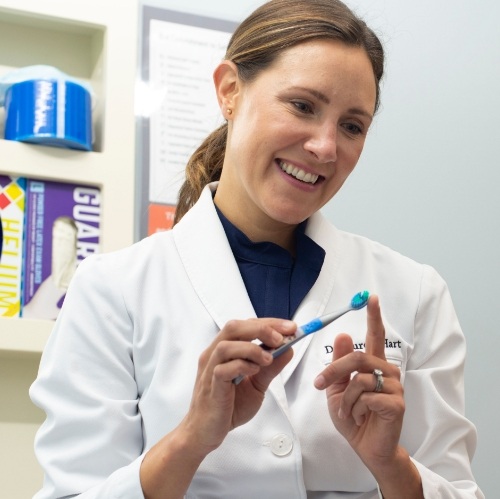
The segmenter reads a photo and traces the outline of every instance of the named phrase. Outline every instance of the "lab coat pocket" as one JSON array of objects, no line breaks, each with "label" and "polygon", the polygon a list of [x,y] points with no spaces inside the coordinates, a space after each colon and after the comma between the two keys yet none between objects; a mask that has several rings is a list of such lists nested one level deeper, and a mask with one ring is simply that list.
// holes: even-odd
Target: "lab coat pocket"
[{"label": "lab coat pocket", "polygon": [[401,350],[401,355],[396,355],[392,351],[389,355],[386,349],[386,358],[387,362],[397,366],[400,370],[400,380],[401,384],[404,384],[404,380],[406,368],[406,363],[405,358],[406,358],[402,351]]},{"label": "lab coat pocket", "polygon": [[[405,373],[406,370],[407,346],[402,340],[394,341],[386,340],[386,345],[385,354],[387,362],[397,366],[400,370],[401,374],[400,380],[403,385],[404,381]],[[332,362],[333,354],[333,347],[326,345],[324,345],[320,356],[321,362],[324,366],[328,365]],[[364,351],[364,343],[355,343],[355,350]]]}]

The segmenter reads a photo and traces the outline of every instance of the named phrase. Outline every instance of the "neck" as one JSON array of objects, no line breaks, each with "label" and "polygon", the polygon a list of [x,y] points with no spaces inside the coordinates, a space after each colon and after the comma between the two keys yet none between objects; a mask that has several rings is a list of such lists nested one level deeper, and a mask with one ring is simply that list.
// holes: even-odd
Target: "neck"
[{"label": "neck", "polygon": [[269,223],[269,220],[263,217],[258,221],[251,219],[244,212],[235,213],[235,210],[231,210],[218,200],[216,194],[214,201],[217,207],[227,219],[250,239],[253,243],[264,242],[271,242],[287,250],[293,255],[295,254],[295,233],[296,225],[290,225],[273,223]]}]

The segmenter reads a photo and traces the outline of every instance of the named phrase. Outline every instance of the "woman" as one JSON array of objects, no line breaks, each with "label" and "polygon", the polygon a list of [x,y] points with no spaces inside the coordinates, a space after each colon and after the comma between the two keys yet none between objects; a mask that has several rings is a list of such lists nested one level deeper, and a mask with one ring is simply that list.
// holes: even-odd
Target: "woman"
[{"label": "woman", "polygon": [[[225,124],[209,137],[190,160],[173,230],[147,238],[129,249],[84,260],[75,274],[31,392],[32,400],[46,411],[47,419],[37,435],[36,450],[47,477],[39,497],[63,497],[79,494],[83,497],[346,498],[458,498],[483,497],[471,474],[470,461],[475,445],[475,429],[463,416],[463,382],[464,340],[445,284],[434,271],[364,238],[336,230],[318,211],[335,195],[356,165],[379,102],[379,86],[383,71],[383,50],[374,33],[341,2],[333,0],[271,0],[243,21],[230,41],[226,57],[214,71],[214,83]],[[306,321],[347,304],[355,292],[365,289],[373,290],[366,309],[345,316],[274,359],[253,340],[274,348]]]}]

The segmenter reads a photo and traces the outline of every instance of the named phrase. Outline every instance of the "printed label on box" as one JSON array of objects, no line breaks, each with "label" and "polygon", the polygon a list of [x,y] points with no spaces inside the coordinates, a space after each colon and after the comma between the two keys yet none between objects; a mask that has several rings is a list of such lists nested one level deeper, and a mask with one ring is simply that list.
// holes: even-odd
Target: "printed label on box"
[{"label": "printed label on box", "polygon": [[28,318],[56,319],[67,289],[78,264],[87,256],[99,252],[101,203],[99,189],[94,187],[46,181],[28,180],[26,195],[26,233],[22,316]]},{"label": "printed label on box", "polygon": [[19,317],[21,306],[22,268],[23,250],[24,216],[26,178],[0,175],[0,213],[2,229],[2,238],[0,256],[0,316],[7,317]]}]

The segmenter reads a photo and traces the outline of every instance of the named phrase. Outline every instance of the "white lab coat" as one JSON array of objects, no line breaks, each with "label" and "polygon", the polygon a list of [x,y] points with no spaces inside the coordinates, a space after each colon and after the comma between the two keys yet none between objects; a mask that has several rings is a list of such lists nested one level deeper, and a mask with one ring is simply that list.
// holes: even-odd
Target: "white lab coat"
[{"label": "white lab coat", "polygon": [[[45,484],[36,499],[61,497],[82,493],[82,498],[142,498],[138,469],[144,452],[177,425],[188,409],[199,356],[229,319],[256,317],[211,198],[212,185],[205,189],[199,201],[174,229],[145,239],[129,248],[114,253],[89,257],[81,264],[71,284],[62,310],[43,355],[39,375],[30,392],[33,401],[48,414],[37,436],[34,448],[45,472]],[[327,251],[322,271],[293,318],[298,324],[347,304],[356,292],[366,289],[379,295],[386,329],[386,356],[401,368],[407,406],[401,440],[421,473],[426,498],[483,498],[471,475],[470,460],[476,445],[475,427],[464,418],[463,371],[465,344],[446,285],[433,269],[417,263],[367,239],[337,230],[319,213],[310,218],[306,233]],[[223,444],[203,461],[187,493],[186,498],[277,499],[362,499],[378,497],[376,481],[334,427],[328,415],[325,393],[312,387],[314,378],[332,358],[331,346],[337,332],[350,332],[357,347],[362,349],[366,330],[366,309],[348,314],[329,327],[296,344],[293,360],[270,386],[261,409],[249,423],[229,433]]]}]

